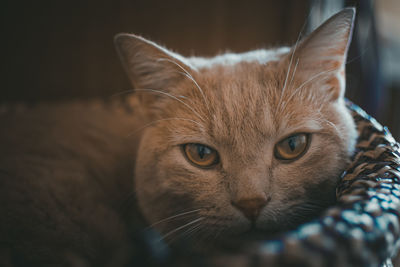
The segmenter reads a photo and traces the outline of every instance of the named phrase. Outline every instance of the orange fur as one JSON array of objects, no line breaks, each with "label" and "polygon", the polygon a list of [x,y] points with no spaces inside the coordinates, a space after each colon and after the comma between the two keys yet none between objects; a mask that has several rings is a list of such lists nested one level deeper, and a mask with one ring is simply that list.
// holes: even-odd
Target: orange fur
[{"label": "orange fur", "polygon": [[[147,100],[142,106],[148,113],[148,120],[159,121],[144,130],[139,149],[135,174],[135,181],[139,204],[148,221],[153,223],[188,210],[197,210],[188,217],[157,224],[156,228],[164,234],[164,238],[179,237],[186,238],[187,231],[196,236],[203,234],[218,235],[223,239],[255,228],[270,231],[289,227],[306,219],[309,212],[321,210],[335,200],[335,186],[353,150],[356,136],[354,123],[344,104],[344,77],[343,72],[354,14],[352,10],[345,10],[329,20],[313,33],[291,49],[280,49],[268,51],[257,51],[241,54],[225,54],[212,59],[196,58],[184,58],[139,37],[124,34],[117,36],[116,43],[127,71],[139,95],[146,94]],[[274,147],[277,142],[288,136],[299,132],[312,134],[311,143],[307,152],[299,159],[289,163],[280,161],[274,157]],[[191,165],[184,157],[179,146],[186,143],[200,143],[211,147],[218,151],[221,162],[217,167],[205,170]],[[257,203],[268,198],[268,203],[263,206],[257,218],[252,222],[238,208],[237,203]],[[140,71],[147,74],[144,78],[137,75],[137,66],[141,67]]]}]

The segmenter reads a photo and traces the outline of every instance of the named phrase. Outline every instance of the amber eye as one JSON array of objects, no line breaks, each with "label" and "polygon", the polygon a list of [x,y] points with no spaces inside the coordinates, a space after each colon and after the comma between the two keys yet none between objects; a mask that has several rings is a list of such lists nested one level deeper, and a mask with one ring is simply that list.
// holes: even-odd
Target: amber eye
[{"label": "amber eye", "polygon": [[210,167],[218,163],[219,159],[217,151],[207,146],[201,144],[197,144],[193,143],[195,144],[187,144],[183,145],[183,150],[188,160],[192,163],[200,167],[207,168],[205,167]]},{"label": "amber eye", "polygon": [[293,160],[298,158],[303,155],[308,147],[309,141],[310,138],[308,134],[300,133],[302,134],[296,134],[288,137],[282,140],[275,145],[275,156],[277,159],[284,160]]}]

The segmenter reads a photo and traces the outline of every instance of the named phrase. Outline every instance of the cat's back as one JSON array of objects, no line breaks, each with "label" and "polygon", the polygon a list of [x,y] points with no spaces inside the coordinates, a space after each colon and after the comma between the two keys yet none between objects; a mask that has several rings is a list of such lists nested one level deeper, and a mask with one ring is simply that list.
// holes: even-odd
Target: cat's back
[{"label": "cat's back", "polygon": [[15,105],[3,106],[0,110],[0,149],[0,231],[0,263],[15,264],[74,264],[84,258],[100,261],[104,258],[111,258],[112,264],[123,259],[124,255],[114,256],[116,248],[128,246],[125,223],[119,211],[133,190],[132,184],[135,143],[129,136],[136,128],[135,106],[130,102],[110,101],[112,102],[99,101],[39,104],[34,106]]},{"label": "cat's back", "polygon": [[[12,162],[16,165],[25,160],[37,160],[38,166],[43,158],[43,165],[50,158],[58,160],[64,164],[66,160],[81,156],[81,159],[99,157],[108,153],[121,153],[120,148],[126,148],[126,145],[122,146],[123,141],[127,143],[131,132],[135,131],[136,119],[132,104],[115,102],[97,101],[79,101],[60,103],[44,103],[31,106],[19,104],[0,107],[0,124],[3,128],[0,132],[1,155],[0,156],[1,162]],[[27,162],[23,162],[25,167]]]}]

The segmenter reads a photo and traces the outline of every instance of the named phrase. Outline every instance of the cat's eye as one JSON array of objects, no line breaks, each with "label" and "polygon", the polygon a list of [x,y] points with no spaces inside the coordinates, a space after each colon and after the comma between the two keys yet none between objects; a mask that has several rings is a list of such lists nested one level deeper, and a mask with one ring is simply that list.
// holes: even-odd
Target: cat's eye
[{"label": "cat's eye", "polygon": [[211,167],[218,163],[219,161],[219,157],[217,151],[207,146],[200,144],[192,143],[188,143],[190,144],[184,144],[183,146],[183,150],[185,155],[189,162],[190,162],[199,167],[206,168]]},{"label": "cat's eye", "polygon": [[274,153],[276,158],[282,160],[294,160],[300,157],[305,153],[307,149],[309,144],[310,138],[309,134],[301,133],[299,134],[292,135],[282,140],[275,145],[275,148]]}]

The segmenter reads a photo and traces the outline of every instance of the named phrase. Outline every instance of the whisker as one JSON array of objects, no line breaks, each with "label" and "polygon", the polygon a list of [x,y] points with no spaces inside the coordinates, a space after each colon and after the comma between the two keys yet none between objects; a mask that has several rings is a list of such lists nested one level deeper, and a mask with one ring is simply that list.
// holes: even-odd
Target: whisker
[{"label": "whisker", "polygon": [[293,72],[291,79],[289,83],[289,86],[293,84],[292,83],[294,79],[297,68],[299,62],[299,58],[297,58],[295,66]]},{"label": "whisker", "polygon": [[[293,61],[294,55],[296,51],[298,44],[300,40],[301,34],[301,32],[300,31],[297,39],[292,53],[291,56],[289,63],[288,69],[286,75],[285,82],[284,80],[284,85],[281,91],[281,94],[278,106],[278,108],[280,107],[283,99],[284,92],[286,88],[288,79],[290,72]],[[297,66],[296,67],[297,69]]]},{"label": "whisker", "polygon": [[152,125],[162,121],[176,120],[180,120],[192,122],[196,124],[201,128],[205,128],[202,124],[194,120],[186,118],[174,117],[172,118],[166,118],[155,120],[151,122],[146,124],[133,132],[128,134],[127,137],[129,137],[134,135],[146,128]]},{"label": "whisker", "polygon": [[295,89],[294,90],[292,94],[286,99],[284,106],[278,106],[278,109],[279,107],[281,112],[284,108],[285,108],[287,104],[302,88],[309,83],[314,80],[320,77],[321,76],[326,74],[337,70],[337,68],[333,69],[332,69],[325,71],[320,72],[315,75],[314,75],[304,82],[298,87]]},{"label": "whisker", "polygon": [[150,228],[160,224],[161,223],[169,221],[176,218],[180,217],[197,212],[204,209],[201,208],[199,209],[197,209],[180,213],[163,219],[154,223],[147,227],[145,228]]},{"label": "whisker", "polygon": [[197,224],[193,225],[184,231],[184,232],[177,235],[176,236],[169,239],[168,242],[170,244],[176,241],[176,240],[185,238],[187,239],[191,233],[196,232],[196,230],[201,229],[202,225],[203,226],[202,222],[198,222]]},{"label": "whisker", "polygon": [[185,102],[173,95],[169,93],[159,90],[148,88],[138,88],[136,89],[131,89],[119,92],[112,95],[111,94],[111,98],[113,98],[117,97],[121,95],[133,93],[137,91],[148,92],[157,93],[165,95],[179,102],[184,105],[189,109],[201,119],[204,121],[206,120],[196,111],[189,105]]},{"label": "whisker", "polygon": [[317,74],[312,76],[311,78],[304,82],[297,88],[295,90],[299,89],[303,87],[307,84],[313,80],[314,80],[322,75],[335,71],[337,71],[337,68],[333,68],[335,69],[331,69],[329,70],[323,71]]},{"label": "whisker", "polygon": [[218,227],[219,224],[224,221],[220,218],[214,216],[213,220],[202,224],[203,228],[202,226],[197,232],[197,240],[193,241],[194,247],[198,247],[202,244],[207,243],[211,243],[211,241],[215,241],[219,235],[223,233],[226,229],[223,227]]},{"label": "whisker", "polygon": [[181,235],[184,236],[187,238],[189,238],[193,236],[204,228],[205,225],[201,222],[200,222],[189,230],[186,231]]},{"label": "whisker", "polygon": [[[304,31],[307,24],[307,21],[309,21],[309,19],[306,19],[303,24],[300,30],[296,41],[295,44],[293,52],[291,56],[291,60],[289,61],[292,61],[293,56],[295,53],[297,49],[297,47],[300,42],[301,37]],[[297,68],[297,66],[299,59],[297,59],[295,68],[293,72],[292,78],[290,83],[291,85]],[[282,99],[283,94],[281,94],[281,97],[279,102],[277,106],[277,110],[281,110],[280,105],[281,107]],[[289,71],[289,69],[287,74],[288,76]],[[310,16],[310,15],[311,14],[307,15]],[[291,66],[291,63],[290,64]]]},{"label": "whisker", "polygon": [[284,81],[284,85],[281,92],[281,95],[283,95],[286,88],[287,83],[289,75],[293,61],[294,54],[297,46],[297,42],[294,48],[294,51],[292,53],[289,64],[288,69],[286,75],[286,77]]},{"label": "whisker", "polygon": [[344,138],[339,129],[333,122],[325,118],[324,118],[322,114],[319,115],[321,116],[317,118],[319,122],[324,123],[326,123],[328,127],[334,128],[333,129],[336,133],[337,137],[341,139],[339,140],[343,140]]},{"label": "whisker", "polygon": [[187,76],[195,85],[200,92],[204,101],[209,112],[210,114],[211,112],[209,105],[209,104],[206,98],[203,90],[202,89],[191,75],[186,74],[186,78]]},{"label": "whisker", "polygon": [[325,119],[324,122],[325,122],[332,127],[335,131],[339,138],[343,139],[344,138],[338,128],[334,123],[330,121]]},{"label": "whisker", "polygon": [[160,242],[163,238],[165,240],[167,237],[191,225],[195,224],[195,223],[200,221],[204,219],[204,217],[200,217],[200,218],[194,220],[179,227],[174,229],[175,230],[170,231],[166,234],[161,237]]},{"label": "whisker", "polygon": [[171,94],[160,90],[150,89],[145,89],[141,88],[139,89],[135,89],[135,91],[150,92],[157,93],[168,96],[169,97],[179,102],[184,105],[200,118],[202,120],[205,122],[206,121],[201,115],[185,102],[175,96]]},{"label": "whisker", "polygon": [[[291,79],[289,83],[289,86],[291,86],[293,82],[297,68],[299,61],[299,59],[297,59],[293,72]],[[277,110],[279,110],[279,112],[283,112],[281,111],[286,107],[288,100],[286,101],[280,101],[279,105],[278,106]],[[290,96],[289,99],[291,98]]]},{"label": "whisker", "polygon": [[289,74],[291,67],[294,53],[293,52],[289,63],[288,69],[286,75],[285,82],[284,80],[284,85],[281,91],[281,92],[280,100],[278,106],[279,108],[282,102],[284,93],[286,86],[287,81],[289,76]]},{"label": "whisker", "polygon": [[204,101],[209,112],[211,113],[208,102],[206,99],[204,92],[202,89],[190,73],[178,63],[177,62],[167,58],[161,58],[157,60],[160,61],[166,61],[171,63],[175,65],[181,69],[184,73],[181,73],[184,75],[192,81],[195,85],[201,94]]},{"label": "whisker", "polygon": [[133,93],[135,92],[135,89],[128,89],[130,90],[126,90],[119,92],[116,93],[111,95],[110,97],[113,98],[126,94]]}]

